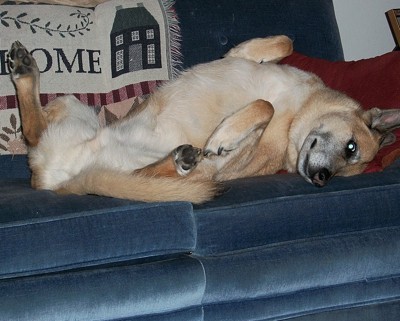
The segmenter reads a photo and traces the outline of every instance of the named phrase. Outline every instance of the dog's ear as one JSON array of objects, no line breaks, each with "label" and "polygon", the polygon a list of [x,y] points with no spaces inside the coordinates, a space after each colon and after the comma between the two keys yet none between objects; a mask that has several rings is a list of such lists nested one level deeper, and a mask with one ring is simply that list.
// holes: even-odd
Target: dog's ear
[{"label": "dog's ear", "polygon": [[400,109],[392,109],[382,110],[378,108],[374,108],[364,112],[364,118],[368,126],[372,129],[374,129],[382,133],[389,132],[395,129],[400,127]]},{"label": "dog's ear", "polygon": [[365,111],[363,117],[366,123],[370,128],[379,132],[382,136],[380,145],[381,147],[392,144],[396,141],[396,137],[391,131],[395,129],[400,127],[400,109],[394,109],[382,110],[378,108],[374,108],[367,111]]}]

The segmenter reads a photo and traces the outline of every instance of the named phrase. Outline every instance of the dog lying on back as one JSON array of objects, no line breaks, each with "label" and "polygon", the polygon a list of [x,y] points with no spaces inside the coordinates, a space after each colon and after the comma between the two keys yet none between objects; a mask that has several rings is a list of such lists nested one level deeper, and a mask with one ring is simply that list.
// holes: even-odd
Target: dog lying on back
[{"label": "dog lying on back", "polygon": [[349,176],[361,173],[373,159],[380,147],[392,143],[396,137],[390,131],[400,126],[400,110],[381,110],[377,108],[367,111],[362,110],[358,103],[341,93],[327,88],[317,76],[286,65],[278,65],[274,63],[292,53],[292,41],[284,35],[250,40],[232,49],[223,59],[196,66],[160,88],[145,102],[121,121],[106,127],[101,127],[93,110],[82,104],[73,96],[59,97],[42,109],[39,98],[39,71],[34,59],[20,42],[13,43],[9,53],[9,65],[18,96],[23,132],[29,147],[29,160],[32,173],[32,187],[40,189],[48,189],[63,193],[94,194],[143,201],[165,201],[182,200],[200,203],[213,198],[219,191],[219,182],[242,177],[271,174],[283,169],[300,174],[306,181],[322,187],[335,175]]}]

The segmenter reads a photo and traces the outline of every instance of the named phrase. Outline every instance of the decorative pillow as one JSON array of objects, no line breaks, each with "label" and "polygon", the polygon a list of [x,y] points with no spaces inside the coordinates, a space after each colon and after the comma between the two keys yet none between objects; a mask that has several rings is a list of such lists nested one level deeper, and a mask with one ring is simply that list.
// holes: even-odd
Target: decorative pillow
[{"label": "decorative pillow", "polygon": [[[375,107],[383,109],[396,108],[400,108],[400,52],[391,52],[381,56],[357,61],[343,62],[332,62],[321,59],[311,58],[298,53],[294,53],[290,56],[281,61],[281,63],[291,65],[316,74],[330,87],[343,92],[361,103],[366,110]],[[374,161],[367,167],[366,172],[380,171],[389,165],[400,156],[400,130],[396,130],[397,141],[392,145],[382,148],[377,155]]]},{"label": "decorative pillow", "polygon": [[179,69],[180,61],[180,32],[173,6],[173,0],[111,0],[92,8],[52,5],[0,5],[0,154],[13,154],[26,152],[21,135],[20,123],[14,87],[9,78],[9,72],[6,62],[6,55],[13,41],[18,40],[28,48],[37,61],[41,74],[41,101],[43,106],[59,95],[73,94],[84,103],[94,106],[99,112],[101,122],[106,123],[121,117],[131,108],[133,108],[155,89],[158,83],[175,77]]}]

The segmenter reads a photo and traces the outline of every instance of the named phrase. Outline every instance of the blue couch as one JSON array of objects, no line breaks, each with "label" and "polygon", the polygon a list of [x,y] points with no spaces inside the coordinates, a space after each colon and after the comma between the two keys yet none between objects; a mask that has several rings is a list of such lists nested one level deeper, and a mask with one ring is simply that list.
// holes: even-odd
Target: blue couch
[{"label": "blue couch", "polygon": [[[400,321],[400,179],[400,162],[396,162],[384,171],[347,178],[336,178],[325,188],[315,188],[293,173],[227,181],[228,191],[213,201],[197,206],[182,202],[160,203],[143,203],[93,196],[59,196],[49,191],[34,191],[29,184],[30,174],[25,156],[0,156],[0,321],[119,320],[143,321],[246,320],[340,321]],[[185,67],[220,57],[234,45],[249,38],[277,34],[287,34],[295,40],[295,50],[310,56],[342,61],[343,56],[332,0],[177,0],[175,6],[182,27],[182,46]]]}]

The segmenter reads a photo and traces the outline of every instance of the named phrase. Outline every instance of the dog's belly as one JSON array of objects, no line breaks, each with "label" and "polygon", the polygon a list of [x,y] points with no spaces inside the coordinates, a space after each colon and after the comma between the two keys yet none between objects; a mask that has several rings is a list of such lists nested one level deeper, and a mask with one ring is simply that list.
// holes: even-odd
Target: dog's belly
[{"label": "dog's belly", "polygon": [[159,160],[164,157],[180,144],[173,136],[165,137],[154,132],[144,131],[146,132],[136,130],[129,133],[114,132],[107,129],[100,136],[101,143],[102,147],[96,152],[96,165],[103,167],[117,169],[123,171],[132,171],[146,166]]},{"label": "dog's belly", "polygon": [[163,158],[178,146],[188,141],[181,129],[171,123],[155,122],[146,119],[146,112],[139,116],[125,121],[116,126],[100,127],[97,116],[90,107],[84,105],[74,99],[70,99],[66,105],[66,116],[62,121],[50,124],[44,133],[38,146],[30,151],[30,163],[40,177],[39,187],[45,189],[56,189],[64,183],[88,168],[97,167],[105,169],[113,169],[130,172],[136,169],[142,168]]},{"label": "dog's belly", "polygon": [[39,145],[35,148],[30,150],[29,158],[31,167],[36,170],[36,174],[40,176],[39,179],[40,182],[39,187],[45,189],[54,189],[59,187],[59,185],[76,175],[83,169],[94,163],[94,156],[91,137],[95,137],[97,128],[88,127],[87,124],[78,122],[75,126],[68,124],[55,125],[51,124],[43,134]]},{"label": "dog's belly", "polygon": [[258,99],[263,99],[270,102],[275,107],[275,114],[283,114],[287,112],[295,112],[299,109],[310,94],[310,82],[317,81],[314,76],[291,67],[268,63],[262,65],[242,59],[232,58],[226,58],[206,64],[199,65],[185,73],[181,77],[162,88],[156,94],[161,102],[167,102],[159,117],[162,122],[166,123],[178,119],[182,131],[186,132],[191,141],[195,141],[201,146],[223,119]]}]

